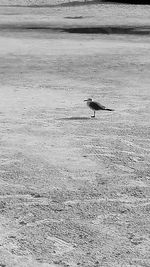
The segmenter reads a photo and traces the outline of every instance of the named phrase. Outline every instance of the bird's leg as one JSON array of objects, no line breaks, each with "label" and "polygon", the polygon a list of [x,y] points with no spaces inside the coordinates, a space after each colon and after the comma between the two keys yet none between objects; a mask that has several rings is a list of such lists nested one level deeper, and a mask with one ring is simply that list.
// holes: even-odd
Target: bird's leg
[{"label": "bird's leg", "polygon": [[95,119],[95,112],[94,110],[94,115],[90,117],[94,117]]}]

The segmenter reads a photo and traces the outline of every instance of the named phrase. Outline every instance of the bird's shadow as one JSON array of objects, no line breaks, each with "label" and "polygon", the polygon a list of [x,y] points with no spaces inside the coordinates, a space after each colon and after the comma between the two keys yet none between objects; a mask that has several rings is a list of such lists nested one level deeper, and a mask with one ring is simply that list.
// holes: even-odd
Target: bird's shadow
[{"label": "bird's shadow", "polygon": [[64,118],[60,118],[56,120],[63,120],[61,121],[65,120],[63,121],[76,120],[90,120],[93,118],[89,117],[62,117]]}]

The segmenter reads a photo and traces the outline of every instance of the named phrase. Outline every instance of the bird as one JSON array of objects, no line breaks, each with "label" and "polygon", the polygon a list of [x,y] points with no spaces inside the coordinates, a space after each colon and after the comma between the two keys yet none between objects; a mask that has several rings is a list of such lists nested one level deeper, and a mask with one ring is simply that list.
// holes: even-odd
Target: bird
[{"label": "bird", "polygon": [[94,111],[94,115],[90,117],[94,117],[95,119],[95,112],[99,110],[110,111],[115,111],[112,109],[106,108],[106,107],[97,102],[92,100],[92,98],[88,98],[88,99],[83,100],[87,102],[87,106]]}]

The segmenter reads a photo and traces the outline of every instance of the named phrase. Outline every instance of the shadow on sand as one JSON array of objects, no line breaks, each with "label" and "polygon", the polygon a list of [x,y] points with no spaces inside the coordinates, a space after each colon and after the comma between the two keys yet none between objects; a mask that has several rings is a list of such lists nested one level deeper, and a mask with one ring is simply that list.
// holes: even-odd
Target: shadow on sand
[{"label": "shadow on sand", "polygon": [[67,121],[72,120],[90,120],[93,118],[89,117],[67,117],[63,118],[60,118],[56,120],[63,120]]}]

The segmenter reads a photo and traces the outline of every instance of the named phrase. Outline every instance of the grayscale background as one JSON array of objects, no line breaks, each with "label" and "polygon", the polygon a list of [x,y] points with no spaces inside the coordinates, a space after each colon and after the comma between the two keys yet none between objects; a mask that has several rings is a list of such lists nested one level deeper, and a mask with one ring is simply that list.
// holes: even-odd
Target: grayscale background
[{"label": "grayscale background", "polygon": [[[85,4],[81,1],[50,1],[0,0],[0,266],[7,267],[135,267],[150,266],[150,79],[150,5],[132,5],[88,2]],[[83,101],[88,98],[92,98],[107,107],[116,110],[112,112],[98,111],[95,118],[91,118],[92,112]],[[45,5],[56,5],[55,7]]]}]

